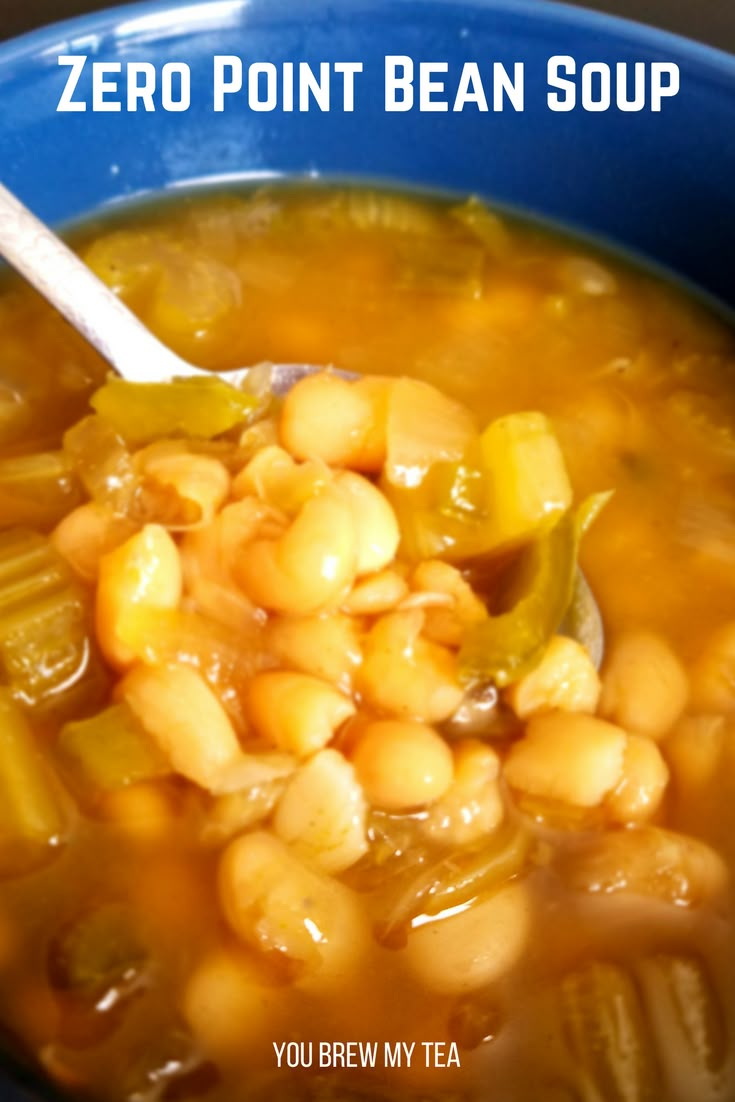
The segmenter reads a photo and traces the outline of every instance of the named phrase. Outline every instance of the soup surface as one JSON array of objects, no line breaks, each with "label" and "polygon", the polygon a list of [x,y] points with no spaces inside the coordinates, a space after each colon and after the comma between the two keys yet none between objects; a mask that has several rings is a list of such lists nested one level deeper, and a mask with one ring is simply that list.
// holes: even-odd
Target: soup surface
[{"label": "soup surface", "polygon": [[[735,343],[732,333],[677,291],[579,244],[500,219],[474,201],[454,205],[366,190],[277,190],[193,197],[87,229],[76,241],[84,258],[177,353],[216,370],[264,361],[333,364],[365,378],[348,382],[326,371],[274,401],[263,369],[246,395],[214,382],[145,389],[105,379],[105,365],[36,296],[10,283],[0,297],[0,1011],[9,1038],[72,1097],[114,1102],[234,1102],[271,1099],[437,1099],[491,1102],[731,1102],[735,1095],[735,842]],[[595,622],[577,614],[587,578],[603,616],[604,646]]]}]

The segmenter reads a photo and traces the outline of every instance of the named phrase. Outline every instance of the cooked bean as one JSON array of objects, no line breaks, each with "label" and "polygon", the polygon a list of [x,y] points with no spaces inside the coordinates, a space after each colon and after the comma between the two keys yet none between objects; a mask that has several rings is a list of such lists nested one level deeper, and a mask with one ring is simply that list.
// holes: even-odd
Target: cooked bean
[{"label": "cooked bean", "polygon": [[535,717],[528,724],[525,736],[512,747],[504,765],[505,778],[512,787],[534,796],[565,802],[582,807],[595,807],[617,786],[622,777],[626,735],[622,729],[600,719],[576,713],[551,713]]},{"label": "cooked bean", "polygon": [[235,566],[235,572],[238,582],[253,601],[267,610],[288,614],[309,615],[343,600],[354,579],[357,563],[357,536],[351,504],[343,493],[325,491],[306,502],[283,535],[275,539],[257,539],[242,548]]},{"label": "cooked bean", "polygon": [[600,681],[596,670],[588,653],[580,643],[568,637],[558,635],[551,639],[539,664],[505,691],[504,696],[517,716],[524,719],[534,714],[559,710],[570,712],[595,713],[600,693]]},{"label": "cooked bean", "polygon": [[351,699],[320,678],[298,672],[271,670],[256,674],[247,685],[246,708],[248,718],[260,736],[272,745],[301,757],[306,757],[325,747],[332,739],[339,726],[354,713],[355,707]]},{"label": "cooked bean", "polygon": [[169,759],[174,770],[206,788],[214,787],[223,770],[240,760],[241,749],[232,724],[220,702],[199,673],[188,666],[135,667],[121,682],[117,693],[130,707],[146,730]]},{"label": "cooked bean", "polygon": [[256,614],[256,607],[236,583],[234,568],[243,547],[255,538],[274,538],[283,534],[287,526],[287,518],[279,511],[252,498],[225,505],[209,525],[187,532],[181,540],[180,553],[186,596],[201,611],[216,621],[238,629]]},{"label": "cooked bean", "polygon": [[629,735],[624,752],[622,777],[616,788],[606,798],[606,807],[613,818],[622,823],[633,823],[647,820],[656,812],[661,803],[669,778],[669,770],[658,746],[653,740],[645,736]]},{"label": "cooked bean", "polygon": [[440,560],[425,560],[416,566],[410,578],[411,587],[415,592],[415,597],[434,595],[450,599],[448,605],[434,607],[422,605],[426,610],[424,633],[426,637],[438,643],[449,646],[459,646],[468,628],[488,617],[487,609],[457,568]]},{"label": "cooked bean", "polygon": [[146,667],[140,665],[129,672],[118,687],[118,696],[126,701],[141,723],[170,761],[173,769],[200,786],[218,794],[270,782],[292,772],[295,762],[287,755],[259,755],[243,753],[231,721],[217,697],[201,675],[191,667],[180,665]]},{"label": "cooked bean", "polygon": [[362,789],[356,778],[354,768],[336,749],[325,749],[318,752],[295,773],[288,783],[278,803],[272,824],[277,835],[292,846],[294,853],[326,872],[334,874],[344,871],[361,858],[368,848],[366,829],[366,804]]},{"label": "cooked bean", "polygon": [[404,578],[394,569],[386,569],[358,580],[342,604],[342,610],[352,615],[374,615],[392,610],[408,593],[408,586]]},{"label": "cooked bean", "polygon": [[321,490],[333,477],[329,467],[321,461],[307,461],[303,463],[296,463],[290,454],[278,445],[264,447],[256,453],[236,477],[233,483],[233,494],[237,499],[252,495],[291,514],[295,512],[311,497]]},{"label": "cooked bean", "polygon": [[136,464],[145,478],[153,483],[173,490],[181,502],[194,507],[193,523],[167,525],[171,528],[209,524],[227,499],[230,489],[230,476],[223,463],[211,456],[189,452],[177,445],[166,447],[154,445],[136,456]]},{"label": "cooked bean", "polygon": [[260,831],[247,834],[231,843],[222,856],[219,871],[219,893],[225,915],[232,928],[245,942],[268,958],[282,961],[290,970],[295,981],[312,988],[344,984],[350,973],[359,963],[365,950],[367,931],[357,898],[342,884],[309,868],[298,859],[280,839]]},{"label": "cooked bean", "polygon": [[399,544],[400,534],[397,519],[392,507],[383,493],[366,478],[351,471],[342,471],[335,476],[335,483],[347,496],[352,505],[357,537],[357,576],[370,574],[382,569],[392,562]]},{"label": "cooked bean", "polygon": [[210,951],[197,965],[188,979],[183,993],[182,1008],[184,1017],[198,1043],[206,1055],[226,1064],[241,1061],[244,1050],[253,1050],[265,1044],[273,1017],[278,1008],[280,991],[270,983],[262,968],[245,952],[223,947]]},{"label": "cooked bean", "polygon": [[503,819],[504,809],[499,783],[500,760],[497,753],[484,742],[472,738],[454,743],[454,777],[446,793],[432,805],[422,825],[423,831],[430,837],[443,844],[460,846],[473,842],[494,830]]},{"label": "cooked bean", "polygon": [[601,714],[619,723],[629,731],[659,739],[664,736],[683,712],[688,696],[688,680],[681,663],[667,642],[660,636],[650,632],[636,631],[623,635],[613,643],[603,669],[603,684],[600,705]]},{"label": "cooked bean", "polygon": [[367,725],[351,755],[356,773],[369,801],[376,806],[388,810],[404,810],[436,801],[447,792],[453,778],[453,761],[451,752],[441,736],[430,727],[418,722],[386,720]]},{"label": "cooked bean", "polygon": [[383,712],[406,718],[412,718],[431,723],[441,722],[453,714],[462,701],[463,691],[458,679],[456,657],[447,649],[421,637],[425,614],[419,608],[383,615],[371,629],[365,641],[363,662],[358,679],[359,688],[371,705]]},{"label": "cooked bean", "polygon": [[298,459],[319,458],[333,466],[346,467],[368,472],[379,472],[385,460],[387,403],[391,380],[367,377],[352,383],[326,371],[302,380],[290,390],[284,403],[279,428],[282,444]]},{"label": "cooked bean", "polygon": [[698,711],[716,713],[735,713],[735,621],[726,624],[714,634],[691,669],[692,691],[692,704]]},{"label": "cooked bean", "polygon": [[487,898],[474,904],[462,912],[429,922],[411,930],[405,951],[406,963],[426,987],[444,994],[457,994],[478,989],[497,980],[517,962],[528,942],[531,918],[531,903],[525,884],[514,880]]},{"label": "cooked bean", "polygon": [[362,659],[359,624],[352,617],[338,613],[301,617],[274,617],[266,624],[264,646],[280,665],[311,674],[335,685],[343,691],[350,691],[353,677]]},{"label": "cooked bean", "polygon": [[564,884],[569,888],[597,894],[624,892],[655,898],[676,906],[694,906],[721,896],[728,883],[728,870],[721,856],[704,842],[689,836],[647,825],[629,829],[609,830],[597,835],[590,835],[573,851],[561,854],[557,866]]},{"label": "cooked bean", "polygon": [[182,576],[178,550],[173,540],[164,528],[158,525],[147,525],[119,547],[103,556],[100,561],[96,606],[96,625],[98,641],[107,660],[118,669],[125,669],[139,656],[125,641],[126,618],[135,616],[136,605],[150,609],[173,609],[178,605],[182,591]]},{"label": "cooked bean", "polygon": [[134,534],[135,526],[125,517],[115,514],[111,507],[88,501],[73,510],[54,528],[51,539],[56,549],[66,560],[77,575],[85,581],[92,582],[97,579],[101,557],[113,550]]}]

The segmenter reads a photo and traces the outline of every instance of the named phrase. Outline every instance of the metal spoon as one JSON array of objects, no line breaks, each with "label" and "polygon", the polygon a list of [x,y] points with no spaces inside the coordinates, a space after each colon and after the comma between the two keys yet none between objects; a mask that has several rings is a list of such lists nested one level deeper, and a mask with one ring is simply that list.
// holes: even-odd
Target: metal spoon
[{"label": "metal spoon", "polygon": [[[157,339],[123,303],[70,249],[13,194],[0,183],[0,253],[100,354],[121,377],[133,382],[165,382],[177,377],[205,376],[210,373],[183,360]],[[271,385],[276,393],[283,394],[303,376],[324,369],[316,366],[299,364],[280,364],[272,366]],[[235,387],[241,387],[252,368],[244,367],[218,373],[219,377]],[[348,378],[357,377],[344,372],[339,373]]]},{"label": "metal spoon", "polygon": [[[101,355],[123,378],[135,382],[165,382],[177,377],[209,375],[206,371],[185,361],[160,342],[118,298],[60,239],[5,187],[0,183],[0,253]],[[604,645],[602,618],[595,599],[582,573],[578,570],[573,599],[560,630],[579,640],[587,649],[598,667],[602,660]],[[302,377],[324,369],[318,366],[301,364],[277,364],[272,366],[271,385],[275,393],[284,394]],[[219,377],[236,387],[241,387],[252,368],[243,367],[219,373]],[[348,379],[358,377],[350,373],[338,372]]]}]

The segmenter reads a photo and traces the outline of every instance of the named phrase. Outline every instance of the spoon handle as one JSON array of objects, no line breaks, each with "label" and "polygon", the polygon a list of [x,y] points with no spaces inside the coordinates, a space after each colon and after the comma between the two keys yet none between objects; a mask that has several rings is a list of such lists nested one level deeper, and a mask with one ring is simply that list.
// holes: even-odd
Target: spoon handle
[{"label": "spoon handle", "polygon": [[52,231],[0,183],[0,254],[57,310],[72,324],[122,377],[131,381],[149,382],[169,379],[176,376],[200,374],[200,370],[182,360],[153,336],[135,316]]}]

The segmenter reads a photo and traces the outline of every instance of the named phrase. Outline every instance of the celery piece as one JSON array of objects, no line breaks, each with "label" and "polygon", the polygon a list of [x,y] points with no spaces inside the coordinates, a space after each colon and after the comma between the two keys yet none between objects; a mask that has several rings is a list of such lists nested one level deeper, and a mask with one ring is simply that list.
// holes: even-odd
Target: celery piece
[{"label": "celery piece", "polygon": [[65,451],[90,497],[96,502],[111,507],[115,513],[126,514],[129,510],[137,484],[132,458],[122,438],[111,425],[100,416],[91,415],[78,422],[65,433],[63,443]]},{"label": "celery piece", "polygon": [[0,677],[9,687],[14,697],[30,707],[51,709],[101,691],[102,674],[91,632],[91,597],[73,578],[67,565],[45,536],[23,529],[14,529],[0,535]]},{"label": "celery piece", "polygon": [[462,644],[459,657],[461,678],[467,683],[491,680],[501,688],[518,679],[538,662],[548,641],[558,628],[571,599],[576,563],[577,542],[574,515],[567,511],[551,530],[532,543],[523,553],[513,589],[519,595],[508,611],[489,617],[471,628]]},{"label": "celery piece", "polygon": [[51,451],[11,457],[0,460],[0,515],[3,527],[20,524],[27,524],[50,527],[56,523],[81,500],[80,488],[68,457],[62,452]]},{"label": "celery piece", "polygon": [[548,420],[540,412],[515,413],[492,422],[479,437],[464,418],[441,418],[439,406],[433,419],[422,409],[421,425],[408,429],[409,407],[394,400],[388,426],[388,459],[383,487],[397,514],[402,537],[401,550],[410,559],[440,557],[456,562],[520,547],[547,532],[571,504],[572,493],[561,450]]},{"label": "celery piece", "polygon": [[547,417],[538,412],[520,412],[499,418],[491,423],[482,435],[481,442],[483,468],[486,474],[488,495],[496,544],[512,544],[522,542],[537,535],[557,519],[572,503],[572,491],[561,450]]},{"label": "celery piece", "polygon": [[263,402],[252,394],[239,390],[214,376],[177,379],[167,383],[135,383],[112,377],[92,396],[91,405],[128,442],[137,444],[165,436],[178,435],[211,438],[248,421]]},{"label": "celery piece", "polygon": [[81,914],[60,930],[52,940],[48,955],[48,976],[54,990],[72,993],[93,1003],[99,1001],[102,995],[114,988],[118,996],[136,979],[147,962],[148,955],[136,928],[136,916],[132,906],[111,901],[93,907]]},{"label": "celery piece", "polygon": [[58,798],[24,715],[7,690],[0,689],[0,876],[22,875],[49,861],[59,849],[64,837],[64,821]]},{"label": "celery piece", "polygon": [[649,1021],[642,1005],[637,985],[630,971],[619,964],[601,960],[588,963],[564,977],[561,983],[559,1012],[563,1038],[580,1080],[590,1083],[591,1091],[584,1096],[618,1102],[655,1102],[663,1096],[660,1071]]},{"label": "celery piece", "polygon": [[142,781],[155,779],[170,773],[170,765],[125,703],[118,703],[111,706],[91,717],[66,723],[62,728],[57,743],[57,753],[62,771],[73,789],[81,796],[94,796]]}]

